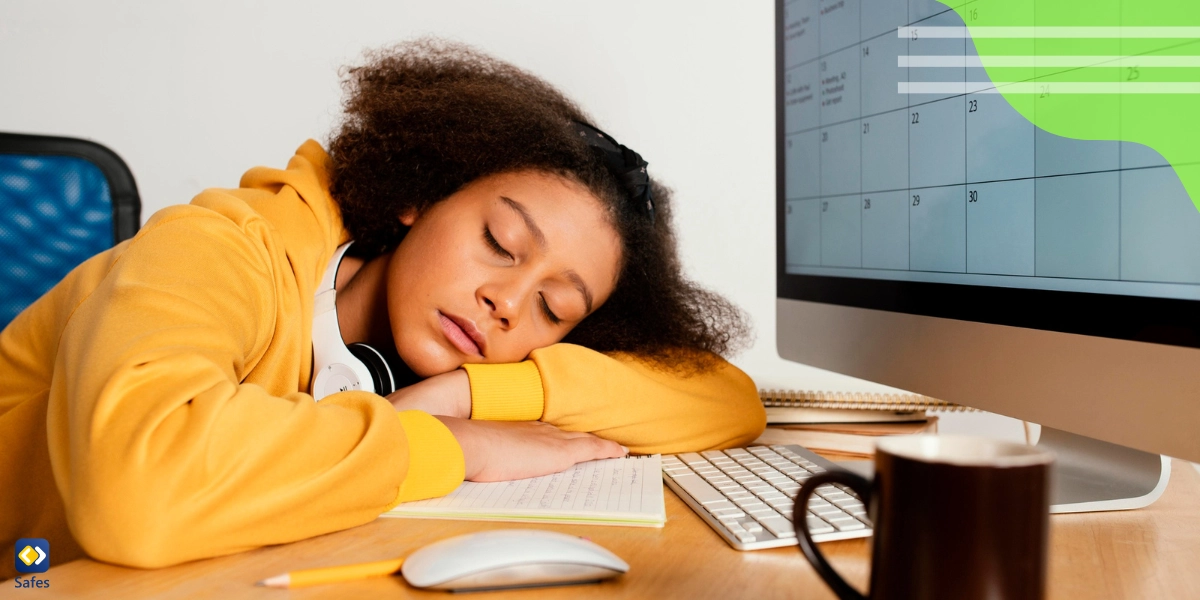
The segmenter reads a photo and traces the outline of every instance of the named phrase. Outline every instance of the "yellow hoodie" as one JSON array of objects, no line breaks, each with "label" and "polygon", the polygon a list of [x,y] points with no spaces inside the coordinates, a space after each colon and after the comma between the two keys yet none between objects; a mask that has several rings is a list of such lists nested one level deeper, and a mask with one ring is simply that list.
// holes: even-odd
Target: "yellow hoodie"
[{"label": "yellow hoodie", "polygon": [[[302,539],[366,523],[399,502],[443,495],[463,481],[463,458],[457,442],[438,420],[420,411],[397,412],[385,398],[365,392],[342,392],[315,403],[307,393],[312,369],[311,325],[315,289],[335,248],[349,239],[328,189],[326,153],[312,140],[302,145],[285,170],[254,168],[244,175],[237,190],[204,190],[190,204],[164,208],[132,239],[86,261],[0,332],[0,579],[13,576],[13,545],[18,537],[48,538],[54,565],[86,555],[116,564],[156,567]],[[746,444],[760,433],[766,421],[752,381],[730,364],[698,376],[680,377],[654,370],[630,358],[606,356],[577,346],[560,344],[535,351],[523,364],[468,365],[474,419],[543,420],[565,429],[593,432],[642,453],[687,451]]]}]

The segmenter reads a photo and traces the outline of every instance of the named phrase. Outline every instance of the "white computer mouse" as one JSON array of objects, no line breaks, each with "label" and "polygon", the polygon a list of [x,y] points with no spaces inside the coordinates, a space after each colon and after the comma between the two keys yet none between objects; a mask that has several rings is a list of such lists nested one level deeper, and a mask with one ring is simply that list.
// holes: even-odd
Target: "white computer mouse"
[{"label": "white computer mouse", "polygon": [[617,576],[628,571],[629,565],[607,549],[583,538],[555,532],[535,530],[493,530],[445,539],[422,548],[411,554],[403,564],[401,572],[406,581],[414,587],[453,590],[478,590],[542,586],[594,582]]}]

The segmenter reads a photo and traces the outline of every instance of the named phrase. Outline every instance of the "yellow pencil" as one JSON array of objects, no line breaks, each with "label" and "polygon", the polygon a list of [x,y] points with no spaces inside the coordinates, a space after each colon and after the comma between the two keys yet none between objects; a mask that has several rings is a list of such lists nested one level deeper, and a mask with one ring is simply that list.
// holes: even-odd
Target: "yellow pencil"
[{"label": "yellow pencil", "polygon": [[372,577],[392,575],[398,571],[405,560],[401,558],[374,562],[304,570],[291,572],[271,577],[260,581],[255,585],[277,588],[290,588],[348,581]]}]

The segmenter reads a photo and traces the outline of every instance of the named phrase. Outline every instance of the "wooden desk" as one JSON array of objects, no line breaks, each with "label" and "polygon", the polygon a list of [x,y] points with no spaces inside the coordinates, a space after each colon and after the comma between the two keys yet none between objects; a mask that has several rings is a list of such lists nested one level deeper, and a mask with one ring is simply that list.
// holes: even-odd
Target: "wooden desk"
[{"label": "wooden desk", "polygon": [[[560,526],[401,519],[381,519],[358,528],[291,544],[151,571],[122,568],[84,559],[53,567],[47,574],[52,590],[14,590],[10,583],[0,584],[0,596],[27,597],[72,595],[111,598],[263,598],[267,599],[333,597],[416,598],[452,598],[441,592],[424,592],[408,588],[401,578],[385,578],[286,591],[254,587],[254,581],[289,570],[398,557],[434,541],[459,534],[487,529],[525,527],[550,529],[585,536],[616,552],[631,564],[631,572],[616,580],[597,585],[488,593],[475,596],[481,600],[614,597],[641,598],[833,598],[795,547],[749,552],[732,550],[668,490],[666,494],[668,522],[664,529],[592,526]],[[1147,510],[1051,516],[1049,598],[1200,598],[1200,477],[1190,465],[1176,460],[1168,489],[1159,501]],[[824,543],[823,550],[841,572],[861,588],[865,583],[869,567],[869,540]]]}]

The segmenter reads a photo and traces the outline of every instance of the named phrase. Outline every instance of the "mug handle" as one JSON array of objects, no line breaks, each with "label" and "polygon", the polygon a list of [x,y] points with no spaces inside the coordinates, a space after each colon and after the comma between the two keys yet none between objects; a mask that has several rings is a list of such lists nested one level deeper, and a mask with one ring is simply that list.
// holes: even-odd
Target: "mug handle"
[{"label": "mug handle", "polygon": [[848,584],[831,566],[816,546],[808,529],[807,514],[808,501],[818,486],[833,483],[844,484],[854,490],[865,504],[869,502],[870,488],[870,481],[858,475],[847,471],[827,471],[816,474],[804,482],[796,497],[793,517],[798,536],[800,550],[840,600],[865,600],[864,596]]}]

